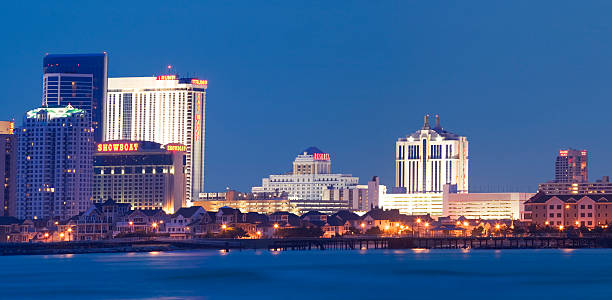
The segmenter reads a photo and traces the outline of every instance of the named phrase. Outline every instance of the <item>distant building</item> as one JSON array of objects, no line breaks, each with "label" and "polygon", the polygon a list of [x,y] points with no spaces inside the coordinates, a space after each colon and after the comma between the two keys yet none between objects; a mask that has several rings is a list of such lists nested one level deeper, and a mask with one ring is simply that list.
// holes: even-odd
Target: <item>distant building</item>
[{"label": "distant building", "polygon": [[555,163],[555,178],[554,182],[559,183],[573,183],[588,182],[588,152],[585,150],[576,150],[571,148],[566,150],[560,150]]},{"label": "distant building", "polygon": [[24,119],[23,127],[17,130],[18,149],[17,168],[17,218],[22,219],[41,219],[52,218],[67,219],[88,209],[91,204],[93,171],[93,134],[90,120],[85,111],[69,105],[65,107],[43,107],[28,111]]},{"label": "distant building", "polygon": [[586,227],[593,228],[599,226],[604,226],[612,224],[612,194],[585,194],[563,195],[548,195],[540,191],[525,203],[525,221],[538,226],[548,226],[560,228],[560,226]]},{"label": "distant building", "polygon": [[71,105],[76,108],[82,109],[87,113],[87,117],[91,119],[94,130],[94,139],[97,143],[102,141],[104,132],[103,112],[107,89],[108,65],[108,57],[105,52],[96,54],[46,54],[43,60],[43,105],[52,106],[64,106]]},{"label": "distant building", "polygon": [[10,121],[0,121],[0,151],[2,151],[0,157],[0,167],[2,171],[2,183],[0,186],[0,195],[2,195],[0,203],[0,216],[16,216],[16,184],[17,172],[16,168],[17,156],[17,145],[16,136],[14,132],[14,122]]},{"label": "distant building", "polygon": [[347,209],[353,211],[366,211],[379,206],[380,196],[386,193],[386,187],[380,185],[378,176],[374,176],[371,181],[368,182],[368,185],[359,185],[352,187],[336,189],[338,188],[329,188],[324,190],[323,195],[323,201],[329,201],[338,200],[347,202]]},{"label": "distant building", "polygon": [[570,195],[575,194],[612,194],[612,184],[610,181],[608,176],[603,176],[602,178],[594,182],[576,182],[572,183],[568,182],[548,182],[539,184],[538,190],[546,194]]},{"label": "distant building", "polygon": [[199,193],[204,192],[205,109],[207,81],[194,78],[180,78],[176,75],[162,75],[155,77],[138,77],[108,78],[109,85],[105,111],[105,140],[118,140],[151,141],[165,145],[174,143],[186,145],[186,163],[185,167],[186,181],[186,199],[188,207],[194,201],[198,199]]},{"label": "distant building", "polygon": [[524,213],[524,203],[536,194],[533,193],[461,193],[451,192],[450,186],[446,185],[444,189],[443,200],[443,216],[450,217],[455,220],[460,217],[464,217],[468,219],[493,219],[497,220],[504,219],[509,219],[514,220],[523,219]]},{"label": "distant building", "polygon": [[331,162],[330,155],[322,151],[315,147],[311,147],[299,153],[293,163],[293,169],[291,173],[280,175],[271,175],[267,178],[263,178],[261,187],[252,187],[252,192],[256,193],[263,192],[287,192],[290,200],[298,200],[303,202],[307,205],[322,200],[324,190],[328,188],[345,188],[357,186],[359,178],[348,174],[337,174],[331,173]]},{"label": "distant building", "polygon": [[386,210],[392,210],[397,209],[401,214],[412,215],[420,215],[443,216],[443,193],[407,193],[405,188],[395,188],[386,191],[388,192],[382,195],[379,206]]},{"label": "distant building", "polygon": [[442,193],[444,184],[456,185],[459,192],[468,192],[468,143],[467,138],[444,130],[440,124],[440,118],[436,116],[436,126],[431,129],[427,114],[423,127],[414,133],[398,139],[396,143],[396,187],[405,188],[407,193]]},{"label": "distant building", "polygon": [[185,175],[184,171],[185,145],[170,144],[163,147],[159,143],[141,141],[117,140],[97,144],[96,151],[94,155],[94,174],[93,197],[94,202],[101,203],[110,198],[119,203],[128,203],[135,209],[143,209],[147,210],[162,209],[168,213],[173,213],[182,207],[186,205],[185,196]]},{"label": "distant building", "polygon": [[257,213],[270,214],[279,211],[285,211],[295,213],[300,212],[295,205],[291,203],[286,192],[276,192],[244,193],[232,190],[225,191],[227,192],[213,193],[200,193],[199,200],[193,202],[193,206],[201,206],[207,211],[217,211],[224,207],[229,207],[238,209],[243,213]]}]

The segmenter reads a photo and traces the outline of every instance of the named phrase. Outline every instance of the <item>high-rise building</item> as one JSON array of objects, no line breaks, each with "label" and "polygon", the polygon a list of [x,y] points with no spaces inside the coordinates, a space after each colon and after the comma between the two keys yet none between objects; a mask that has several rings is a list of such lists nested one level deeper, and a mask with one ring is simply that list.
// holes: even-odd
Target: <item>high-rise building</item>
[{"label": "high-rise building", "polygon": [[163,144],[169,144],[176,143],[186,145],[186,186],[185,190],[187,206],[191,205],[191,200],[197,200],[199,195],[204,189],[204,152],[205,122],[205,100],[207,85],[207,81],[194,78],[180,78],[176,75],[164,75],[155,77],[142,77],[108,78],[108,92],[105,111],[106,140],[118,140],[151,141]]},{"label": "high-rise building", "polygon": [[91,120],[94,131],[94,140],[98,142],[102,141],[104,132],[103,125],[103,112],[107,89],[108,57],[106,53],[99,53],[97,54],[46,54],[43,60],[43,106],[65,106],[70,105],[76,108],[83,109]]},{"label": "high-rise building", "polygon": [[132,208],[149,210],[162,209],[167,213],[174,213],[185,205],[184,161],[186,145],[170,144],[163,147],[159,143],[149,142],[123,141],[108,141],[97,145],[94,157],[94,173],[93,200],[97,203],[103,203],[110,198],[119,203],[129,203]]},{"label": "high-rise building", "polygon": [[0,121],[0,152],[0,167],[3,172],[2,181],[4,182],[0,186],[0,194],[2,198],[0,198],[0,216],[16,216],[16,200],[16,166],[17,144],[16,137],[14,133],[14,122],[10,121]]},{"label": "high-rise building", "polygon": [[554,182],[561,183],[573,183],[588,182],[588,154],[587,150],[576,150],[571,148],[564,150],[560,150],[555,163],[555,178]]},{"label": "high-rise building", "polygon": [[444,130],[440,124],[440,120],[437,115],[435,128],[431,128],[428,120],[429,116],[425,116],[425,121],[423,127],[414,133],[398,139],[396,143],[396,186],[406,188],[406,193],[442,193],[444,184],[456,185],[459,192],[468,192],[468,143],[467,138]]},{"label": "high-rise building", "polygon": [[542,192],[546,194],[559,195],[586,194],[612,194],[612,183],[609,179],[609,176],[603,176],[602,179],[599,179],[594,182],[572,182],[574,183],[566,182],[550,182],[542,183],[538,185],[538,191]]},{"label": "high-rise building", "polygon": [[92,195],[93,161],[93,132],[90,119],[84,110],[75,108],[69,105],[65,107],[43,107],[28,111],[24,117],[23,126],[17,130],[18,153],[17,160],[17,217],[21,219],[43,219],[50,218],[67,219],[84,211],[90,207]]},{"label": "high-rise building", "polygon": [[311,147],[301,152],[296,158],[293,163],[293,170],[291,174],[271,175],[267,178],[263,178],[261,187],[252,187],[252,192],[276,192],[280,191],[287,192],[290,200],[322,201],[323,191],[328,188],[345,188],[357,186],[359,178],[348,174],[331,174],[331,162],[330,155],[322,151],[315,147]]}]

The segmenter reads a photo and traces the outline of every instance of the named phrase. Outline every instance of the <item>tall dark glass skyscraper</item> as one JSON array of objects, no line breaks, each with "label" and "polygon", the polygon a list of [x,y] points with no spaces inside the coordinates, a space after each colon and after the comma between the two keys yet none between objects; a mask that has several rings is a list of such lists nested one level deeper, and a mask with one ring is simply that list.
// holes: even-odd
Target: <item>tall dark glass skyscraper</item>
[{"label": "tall dark glass skyscraper", "polygon": [[104,102],[106,98],[108,71],[108,57],[106,52],[98,54],[46,54],[43,60],[43,105],[50,106],[66,106],[68,105],[85,110],[91,119],[94,132],[94,140],[97,142],[103,142],[104,127],[103,117]]}]

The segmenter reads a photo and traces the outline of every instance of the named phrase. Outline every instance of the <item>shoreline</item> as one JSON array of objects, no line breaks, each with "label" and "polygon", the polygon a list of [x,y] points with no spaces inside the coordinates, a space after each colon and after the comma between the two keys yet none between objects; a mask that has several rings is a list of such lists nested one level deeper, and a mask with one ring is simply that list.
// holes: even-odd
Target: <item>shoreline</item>
[{"label": "shoreline", "polygon": [[156,251],[173,251],[206,249],[213,250],[264,250],[275,251],[340,250],[401,249],[461,249],[484,250],[513,249],[571,249],[612,248],[612,237],[583,237],[579,238],[555,237],[491,237],[483,238],[461,237],[407,237],[389,238],[357,237],[355,238],[301,238],[279,239],[191,239],[187,240],[155,239],[132,240],[126,239],[79,242],[33,243],[6,243],[0,244],[0,256],[27,255],[53,255],[68,254],[149,252]]}]

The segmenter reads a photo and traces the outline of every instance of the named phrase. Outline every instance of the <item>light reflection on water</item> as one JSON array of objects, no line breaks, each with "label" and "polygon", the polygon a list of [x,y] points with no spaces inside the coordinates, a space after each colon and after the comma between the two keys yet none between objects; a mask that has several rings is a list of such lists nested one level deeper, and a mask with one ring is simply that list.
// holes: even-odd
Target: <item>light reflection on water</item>
[{"label": "light reflection on water", "polygon": [[280,295],[288,299],[302,299],[318,297],[337,297],[341,299],[455,298],[459,295],[468,295],[472,298],[489,297],[494,294],[496,299],[539,298],[592,298],[607,299],[612,278],[612,250],[603,249],[563,250],[546,249],[536,250],[471,250],[467,249],[447,250],[412,249],[408,250],[372,250],[340,251],[336,250],[280,251],[251,250],[247,251],[191,251],[163,252],[0,257],[0,279],[1,298],[18,298],[159,299],[219,299],[238,298],[277,299]]}]

